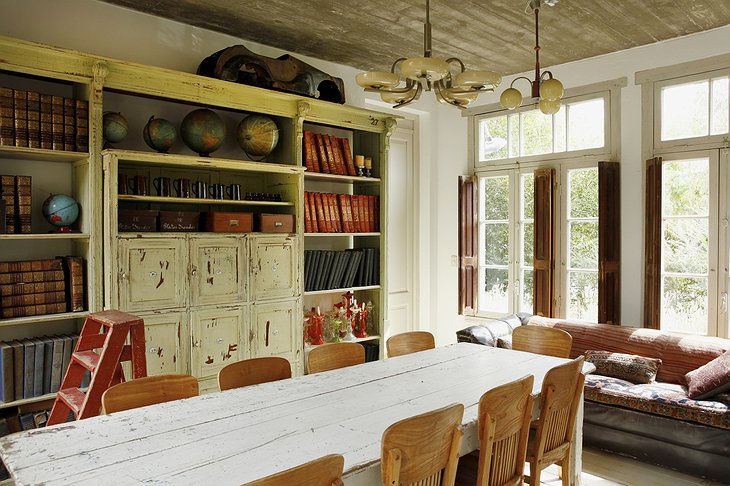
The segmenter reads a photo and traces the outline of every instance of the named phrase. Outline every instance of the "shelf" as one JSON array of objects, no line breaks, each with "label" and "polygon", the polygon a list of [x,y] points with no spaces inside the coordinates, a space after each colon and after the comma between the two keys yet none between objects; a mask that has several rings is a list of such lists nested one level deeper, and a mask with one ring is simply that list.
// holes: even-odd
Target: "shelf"
[{"label": "shelf", "polygon": [[285,206],[287,207],[294,206],[294,202],[280,201],[261,201],[239,200],[213,199],[187,198],[151,196],[127,195],[118,195],[118,200],[123,201],[145,203],[184,204],[215,205],[259,206]]},{"label": "shelf", "polygon": [[[374,335],[364,338],[357,338],[353,341],[339,341],[342,342],[365,342],[370,341],[379,340],[382,338],[378,335]],[[317,345],[305,344],[305,350],[307,351],[323,345]]]},{"label": "shelf", "polygon": [[274,173],[295,175],[303,172],[304,168],[299,166],[264,162],[256,162],[244,160],[228,159],[187,155],[171,154],[111,149],[102,151],[102,155],[111,155],[117,157],[119,161],[129,164],[136,164],[148,166],[171,167],[181,167],[187,169],[226,170],[244,172],[267,173]]},{"label": "shelf", "polygon": [[36,160],[41,161],[71,163],[79,160],[88,158],[90,154],[79,152],[42,149],[34,148],[0,145],[0,158],[8,159]]},{"label": "shelf", "polygon": [[336,289],[321,290],[313,291],[305,291],[304,296],[323,295],[337,293],[344,293],[348,291],[354,292],[357,291],[372,290],[376,290],[380,288],[380,285],[371,285],[373,286],[352,287]]},{"label": "shelf", "polygon": [[314,180],[331,182],[350,183],[381,183],[381,178],[350,176],[309,172],[304,172],[305,180]]},{"label": "shelf", "polygon": [[82,318],[87,316],[91,313],[87,311],[82,311],[78,312],[71,312],[52,314],[37,316],[20,317],[0,319],[0,327],[29,324],[51,322],[78,318]]},{"label": "shelf", "polygon": [[366,237],[370,237],[374,236],[378,237],[382,234],[379,232],[360,232],[338,233],[321,233],[304,233],[304,237]]},{"label": "shelf", "polygon": [[54,240],[77,239],[89,239],[90,235],[87,233],[32,233],[28,234],[0,234],[0,240]]},{"label": "shelf", "polygon": [[55,399],[56,393],[47,394],[35,397],[24,399],[15,400],[10,402],[0,402],[0,409],[34,403],[51,399]]}]

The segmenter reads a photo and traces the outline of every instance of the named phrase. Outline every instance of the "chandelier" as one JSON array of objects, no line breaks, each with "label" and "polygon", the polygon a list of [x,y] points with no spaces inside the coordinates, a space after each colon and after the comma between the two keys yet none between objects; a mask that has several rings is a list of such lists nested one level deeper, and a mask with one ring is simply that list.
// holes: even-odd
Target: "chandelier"
[{"label": "chandelier", "polygon": [[392,104],[397,108],[404,106],[418,99],[423,91],[434,91],[438,101],[461,108],[476,100],[480,92],[493,91],[501,83],[501,75],[492,71],[466,70],[464,63],[457,58],[440,59],[432,57],[430,13],[430,0],[426,0],[426,19],[424,25],[424,49],[423,57],[401,58],[395,60],[390,72],[372,71],[361,73],[356,76],[357,83],[367,91],[379,93],[383,101]]},{"label": "chandelier", "polygon": [[[539,40],[538,22],[541,0],[530,0],[526,8],[533,10],[535,18],[535,32],[536,44],[534,48],[536,61],[535,66],[535,80],[522,76],[514,79],[510,85],[510,87],[503,92],[500,98],[500,102],[503,107],[507,109],[514,109],[522,105],[523,99],[522,95],[519,90],[513,87],[516,82],[520,80],[525,80],[531,84],[531,94],[533,99],[539,98],[539,108],[541,112],[547,115],[551,115],[560,111],[561,99],[564,89],[562,84],[559,80],[555,79],[550,71],[540,72],[539,51],[540,51]],[[557,0],[545,0],[546,5],[553,6],[559,1]]]}]

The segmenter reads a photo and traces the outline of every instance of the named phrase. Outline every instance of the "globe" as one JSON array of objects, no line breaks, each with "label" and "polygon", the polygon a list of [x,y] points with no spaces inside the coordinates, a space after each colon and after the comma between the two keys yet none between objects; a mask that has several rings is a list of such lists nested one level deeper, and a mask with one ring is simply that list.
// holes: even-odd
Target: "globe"
[{"label": "globe", "polygon": [[279,138],[279,130],[274,120],[268,116],[258,115],[249,115],[240,122],[237,129],[237,139],[239,144],[248,156],[257,156],[261,157],[269,155],[277,145]]},{"label": "globe", "polygon": [[156,118],[152,116],[143,129],[143,137],[148,146],[157,151],[164,153],[168,151],[170,147],[174,144],[177,138],[177,133],[174,125],[166,119]]},{"label": "globe", "polygon": [[42,212],[47,221],[58,228],[57,232],[71,232],[70,226],[78,219],[79,213],[79,205],[72,197],[62,194],[55,195],[51,194],[44,202],[42,206]]},{"label": "globe", "polygon": [[207,109],[196,109],[188,114],[183,120],[181,124],[180,131],[181,136],[185,144],[192,150],[198,153],[202,156],[207,156],[212,152],[216,150],[223,144],[226,133],[225,123],[219,115],[211,110]]},{"label": "globe", "polygon": [[128,123],[124,116],[120,113],[112,112],[108,112],[103,115],[103,138],[109,143],[118,143],[124,140],[128,133]]}]

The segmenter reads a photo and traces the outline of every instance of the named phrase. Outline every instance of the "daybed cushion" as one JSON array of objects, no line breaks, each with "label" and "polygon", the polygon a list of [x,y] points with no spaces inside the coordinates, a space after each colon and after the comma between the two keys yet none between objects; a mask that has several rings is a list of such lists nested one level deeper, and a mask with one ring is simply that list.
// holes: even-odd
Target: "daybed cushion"
[{"label": "daybed cushion", "polygon": [[640,411],[698,423],[730,430],[730,394],[719,394],[711,400],[694,400],[688,397],[686,387],[674,384],[658,382],[647,384],[634,384],[628,381],[606,376],[591,374],[586,377],[585,386],[585,396],[586,400],[607,404]]},{"label": "daybed cushion", "polygon": [[701,400],[709,398],[717,394],[730,390],[730,350],[712,361],[701,367],[686,374],[685,376],[688,388],[688,394],[690,398]]},{"label": "daybed cushion", "polygon": [[635,355],[620,353],[614,353],[606,351],[594,351],[590,350],[585,352],[585,361],[594,364],[596,367],[595,374],[623,379],[636,384],[643,383],[650,383],[655,381],[657,372],[661,364],[661,360],[653,358],[647,358]]}]

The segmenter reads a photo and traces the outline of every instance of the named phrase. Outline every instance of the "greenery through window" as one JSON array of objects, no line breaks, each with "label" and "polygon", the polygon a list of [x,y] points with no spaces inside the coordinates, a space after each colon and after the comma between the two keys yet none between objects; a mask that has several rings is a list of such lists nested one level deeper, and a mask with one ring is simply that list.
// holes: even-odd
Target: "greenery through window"
[{"label": "greenery through window", "polygon": [[661,88],[661,140],[665,141],[725,134],[729,133],[730,117],[730,79],[727,75],[722,77],[711,78],[680,84],[675,84]]},{"label": "greenery through window", "polygon": [[479,260],[479,268],[480,272],[479,305],[480,309],[498,313],[505,313],[510,311],[509,295],[509,259],[510,237],[510,179],[508,175],[480,178],[480,228],[481,254]]},{"label": "greenery through window", "polygon": [[520,211],[519,228],[521,255],[520,254],[519,264],[521,296],[519,303],[519,311],[524,312],[533,313],[534,273],[533,265],[534,251],[534,177],[532,173],[520,175]]}]

